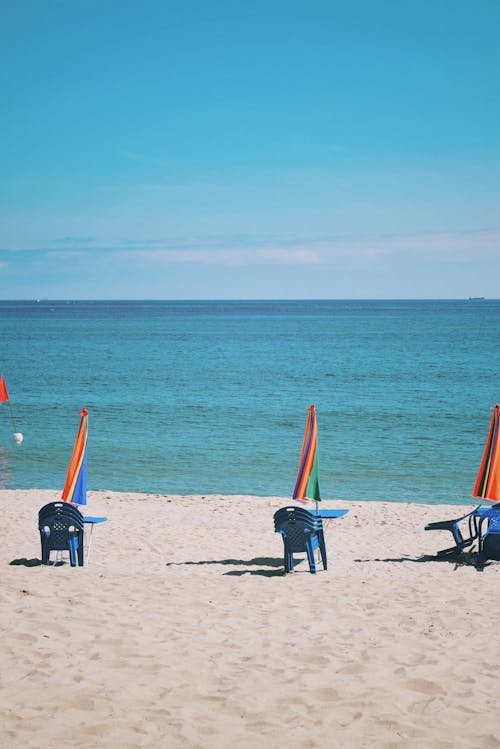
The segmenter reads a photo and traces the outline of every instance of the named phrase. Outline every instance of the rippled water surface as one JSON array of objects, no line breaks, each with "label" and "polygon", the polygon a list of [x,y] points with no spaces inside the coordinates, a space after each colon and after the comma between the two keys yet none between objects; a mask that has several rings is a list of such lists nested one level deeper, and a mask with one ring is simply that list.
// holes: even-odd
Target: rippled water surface
[{"label": "rippled water surface", "polygon": [[[88,488],[166,493],[243,493],[288,496],[293,486],[305,424],[305,409],[314,402],[318,413],[321,482],[324,498],[468,503],[488,431],[491,407],[500,399],[498,343],[500,339],[500,300],[440,301],[143,302],[0,302],[2,326],[1,367],[11,396],[12,415],[7,403],[0,407],[0,487],[62,489],[82,406],[89,408]],[[12,416],[25,439],[21,446],[14,445]]]}]

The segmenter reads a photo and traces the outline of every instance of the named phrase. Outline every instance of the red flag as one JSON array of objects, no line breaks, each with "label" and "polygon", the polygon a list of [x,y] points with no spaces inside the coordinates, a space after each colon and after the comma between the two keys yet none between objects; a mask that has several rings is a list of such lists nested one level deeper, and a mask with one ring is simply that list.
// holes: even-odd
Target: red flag
[{"label": "red flag", "polygon": [[8,392],[6,386],[4,376],[0,377],[0,403],[5,401],[9,401],[9,397]]}]

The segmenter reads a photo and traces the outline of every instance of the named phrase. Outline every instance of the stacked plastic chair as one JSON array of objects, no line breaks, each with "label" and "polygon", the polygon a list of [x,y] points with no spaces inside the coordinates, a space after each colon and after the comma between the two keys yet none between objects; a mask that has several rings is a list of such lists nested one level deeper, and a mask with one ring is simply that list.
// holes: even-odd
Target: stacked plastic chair
[{"label": "stacked plastic chair", "polygon": [[[500,504],[495,504],[484,513],[479,519],[478,540],[478,550],[477,569],[482,570],[484,566],[485,561],[489,559],[497,561],[500,560]],[[483,526],[486,522],[486,529],[483,534]]]},{"label": "stacked plastic chair", "polygon": [[322,519],[310,512],[300,507],[289,506],[280,509],[274,515],[274,522],[275,532],[280,533],[284,544],[284,561],[285,573],[292,572],[294,568],[293,553],[306,552],[311,573],[316,574],[315,550],[319,549],[324,570],[327,570],[327,558]]},{"label": "stacked plastic chair", "polygon": [[50,503],[41,508],[39,512],[38,521],[41,543],[42,564],[49,565],[51,552],[68,550],[71,567],[84,566],[84,522],[83,517],[78,509],[69,503],[60,501]]}]

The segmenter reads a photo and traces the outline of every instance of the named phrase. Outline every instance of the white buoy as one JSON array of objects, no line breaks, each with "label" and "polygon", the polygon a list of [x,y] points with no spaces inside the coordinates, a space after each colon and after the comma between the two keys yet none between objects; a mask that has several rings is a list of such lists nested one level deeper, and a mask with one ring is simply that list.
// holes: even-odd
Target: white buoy
[{"label": "white buoy", "polygon": [[21,444],[23,441],[23,434],[19,432],[15,432],[13,435],[13,438],[16,443],[17,444]]}]

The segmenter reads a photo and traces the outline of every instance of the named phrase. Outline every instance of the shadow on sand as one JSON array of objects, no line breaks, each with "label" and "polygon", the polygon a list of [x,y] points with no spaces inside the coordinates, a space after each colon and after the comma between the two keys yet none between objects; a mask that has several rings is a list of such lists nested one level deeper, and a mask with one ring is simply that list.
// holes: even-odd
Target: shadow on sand
[{"label": "shadow on sand", "polygon": [[417,558],[402,556],[404,557],[390,558],[354,559],[354,561],[358,563],[376,562],[389,563],[401,563],[405,562],[416,563],[427,563],[432,562],[445,563],[453,565],[455,570],[461,567],[475,567],[477,563],[478,552],[470,552],[466,554],[461,553],[449,554],[444,556],[430,555],[424,555]]},{"label": "shadow on sand", "polygon": [[237,559],[207,560],[166,563],[166,566],[197,565],[216,565],[246,567],[264,567],[281,568],[279,569],[255,569],[233,570],[222,573],[225,575],[232,576],[253,575],[257,575],[269,577],[284,575],[283,558],[259,557],[247,560]]},{"label": "shadow on sand", "polygon": [[[42,566],[42,562],[40,559],[36,558],[29,559],[25,558],[21,558],[17,559],[14,559],[8,563],[12,566],[20,566],[31,567]],[[56,561],[47,566],[61,566],[66,563],[63,561]]]}]

